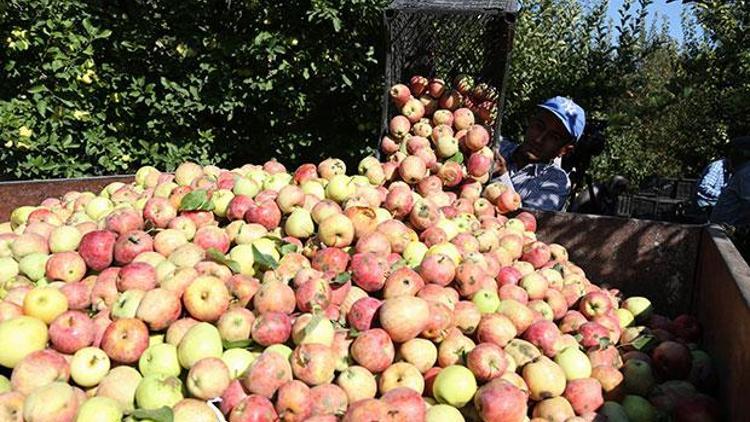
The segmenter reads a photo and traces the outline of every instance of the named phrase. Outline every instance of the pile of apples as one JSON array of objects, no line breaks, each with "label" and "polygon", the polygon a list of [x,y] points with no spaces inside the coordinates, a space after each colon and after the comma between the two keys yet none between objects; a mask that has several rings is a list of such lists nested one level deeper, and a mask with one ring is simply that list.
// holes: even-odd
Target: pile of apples
[{"label": "pile of apples", "polygon": [[453,88],[449,88],[443,79],[438,78],[428,79],[424,76],[414,75],[408,84],[396,84],[389,90],[391,99],[398,112],[390,120],[387,134],[381,139],[380,148],[386,162],[384,167],[387,177],[397,171],[399,178],[409,184],[416,184],[432,175],[436,176],[449,191],[469,181],[485,184],[489,181],[494,162],[494,154],[490,146],[494,123],[497,116],[497,90],[486,83],[475,84],[473,78],[467,75],[459,75],[454,79]]},{"label": "pile of apples", "polygon": [[683,315],[671,320],[654,313],[646,297],[622,298],[618,291],[598,287],[569,259],[565,247],[536,240],[536,217],[518,209],[506,186],[470,177],[448,191],[438,172],[417,180],[401,173],[388,175],[389,164],[367,156],[350,176],[342,160],[328,159],[316,165],[305,164],[291,172],[275,161],[228,170],[185,162],[172,175],[147,166],[139,169],[132,184],[112,183],[98,193],[73,192],[14,210],[10,221],[0,225],[0,375],[0,420],[38,422],[146,420],[161,421],[417,421],[442,422],[465,421],[584,420],[651,421],[666,415],[676,420],[719,420],[717,402],[706,394],[717,383],[709,356],[695,347],[702,333],[694,317]]}]

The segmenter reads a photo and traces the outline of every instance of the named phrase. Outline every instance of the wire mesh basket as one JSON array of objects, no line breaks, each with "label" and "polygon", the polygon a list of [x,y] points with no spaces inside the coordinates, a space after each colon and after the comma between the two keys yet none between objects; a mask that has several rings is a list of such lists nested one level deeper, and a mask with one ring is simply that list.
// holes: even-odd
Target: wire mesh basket
[{"label": "wire mesh basket", "polygon": [[439,77],[448,82],[461,73],[469,75],[478,83],[485,83],[495,88],[497,111],[494,126],[490,128],[493,145],[499,139],[506,85],[518,6],[514,0],[469,0],[459,1],[437,0],[394,0],[384,12],[387,39],[385,81],[383,96],[383,129],[386,134],[389,119],[398,112],[390,100],[388,91],[391,86],[408,81],[411,76]]}]

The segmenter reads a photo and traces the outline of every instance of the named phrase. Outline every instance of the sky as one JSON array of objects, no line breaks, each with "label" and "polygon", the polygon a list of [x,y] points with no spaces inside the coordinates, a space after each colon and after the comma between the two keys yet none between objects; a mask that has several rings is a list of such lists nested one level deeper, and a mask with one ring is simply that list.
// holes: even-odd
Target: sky
[{"label": "sky", "polygon": [[[674,1],[666,4],[666,0],[654,0],[653,4],[649,8],[649,20],[647,26],[649,28],[654,19],[658,19],[660,23],[666,17],[670,28],[670,34],[676,39],[680,41],[683,39],[681,20],[681,14],[684,8],[689,7],[685,5],[679,0]],[[610,0],[609,5],[609,16],[616,22],[620,19],[617,11],[622,4],[624,0]]]}]

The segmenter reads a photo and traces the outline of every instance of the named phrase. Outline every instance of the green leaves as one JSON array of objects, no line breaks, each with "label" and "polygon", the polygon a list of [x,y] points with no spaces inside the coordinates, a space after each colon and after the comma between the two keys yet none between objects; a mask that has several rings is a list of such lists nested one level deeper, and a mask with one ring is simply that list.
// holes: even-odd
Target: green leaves
[{"label": "green leaves", "polygon": [[243,348],[248,348],[254,342],[250,339],[244,339],[246,340],[241,340],[230,342],[231,341],[222,340],[222,342],[224,349]]},{"label": "green leaves", "polygon": [[206,252],[207,257],[211,260],[220,264],[227,266],[232,272],[236,274],[241,272],[241,268],[240,264],[236,261],[232,260],[228,258],[216,248],[208,248]]},{"label": "green leaves", "polygon": [[449,161],[453,161],[459,163],[457,164],[462,164],[464,161],[464,155],[462,154],[463,153],[459,151],[449,158]]},{"label": "green leaves", "polygon": [[275,258],[269,255],[263,253],[254,245],[252,245],[254,260],[255,264],[259,265],[263,269],[274,269],[278,268],[278,263]]},{"label": "green leaves", "polygon": [[190,192],[183,197],[178,210],[185,211],[209,211],[213,210],[214,206],[213,202],[210,199],[206,190],[202,189],[198,189]]},{"label": "green leaves", "polygon": [[125,412],[126,415],[130,415],[139,420],[147,419],[156,422],[173,422],[174,416],[172,409],[166,406],[164,406],[158,409],[149,410],[145,409],[137,409]]}]

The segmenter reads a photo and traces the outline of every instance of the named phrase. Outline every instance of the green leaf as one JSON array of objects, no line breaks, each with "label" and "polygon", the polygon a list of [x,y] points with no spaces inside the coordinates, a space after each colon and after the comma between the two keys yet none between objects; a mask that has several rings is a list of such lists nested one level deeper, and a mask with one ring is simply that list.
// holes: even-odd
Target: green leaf
[{"label": "green leaf", "polygon": [[238,274],[241,272],[241,267],[239,263],[237,261],[233,260],[227,259],[225,263],[225,264],[233,273]]},{"label": "green leaf", "polygon": [[556,271],[557,271],[562,274],[564,270],[564,268],[561,264],[557,263],[551,268]]},{"label": "green leaf", "polygon": [[656,339],[653,335],[643,335],[638,337],[630,344],[635,348],[635,349],[640,351],[644,349]]},{"label": "green leaf", "polygon": [[107,38],[112,35],[112,31],[108,29],[106,29],[102,31],[97,35],[97,38]]},{"label": "green leaf", "polygon": [[284,256],[290,253],[294,253],[298,252],[298,246],[294,244],[286,242],[283,242],[282,246],[280,248],[280,252],[282,256]]},{"label": "green leaf", "polygon": [[458,162],[456,163],[461,164],[464,162],[464,158],[463,154],[459,151],[451,157],[448,159],[451,161]]},{"label": "green leaf", "polygon": [[41,92],[47,91],[47,87],[44,85],[39,84],[41,85],[36,85],[31,88],[27,91],[28,93],[33,94]]},{"label": "green leaf", "polygon": [[199,190],[191,191],[182,198],[179,209],[182,211],[209,211],[213,210],[214,206],[213,202],[208,197],[207,191],[203,189],[197,189]]},{"label": "green leaf", "polygon": [[273,257],[263,253],[259,251],[255,245],[252,245],[253,254],[255,263],[266,269],[274,269],[274,270],[278,267],[278,263]]},{"label": "green leaf", "polygon": [[313,315],[312,317],[304,329],[304,335],[306,336],[313,332],[313,331],[322,320],[324,318],[320,315]]},{"label": "green leaf", "polygon": [[174,417],[172,409],[164,405],[162,408],[149,410],[145,409],[137,409],[130,411],[125,412],[125,413],[134,417],[139,420],[143,419],[147,419],[151,420],[155,422],[173,422]]},{"label": "green leaf", "polygon": [[332,282],[334,284],[343,284],[347,282],[352,279],[352,274],[348,272],[342,272],[336,276]]},{"label": "green leaf", "polygon": [[97,30],[92,24],[88,18],[85,18],[82,22],[84,28],[88,34],[92,36],[96,34]]},{"label": "green leaf", "polygon": [[243,340],[233,341],[229,341],[223,340],[222,342],[224,349],[245,348],[249,347],[253,343],[251,339],[247,339]]},{"label": "green leaf", "polygon": [[611,340],[607,337],[600,337],[599,340],[598,345],[601,350],[605,349],[610,345],[612,344]]}]

